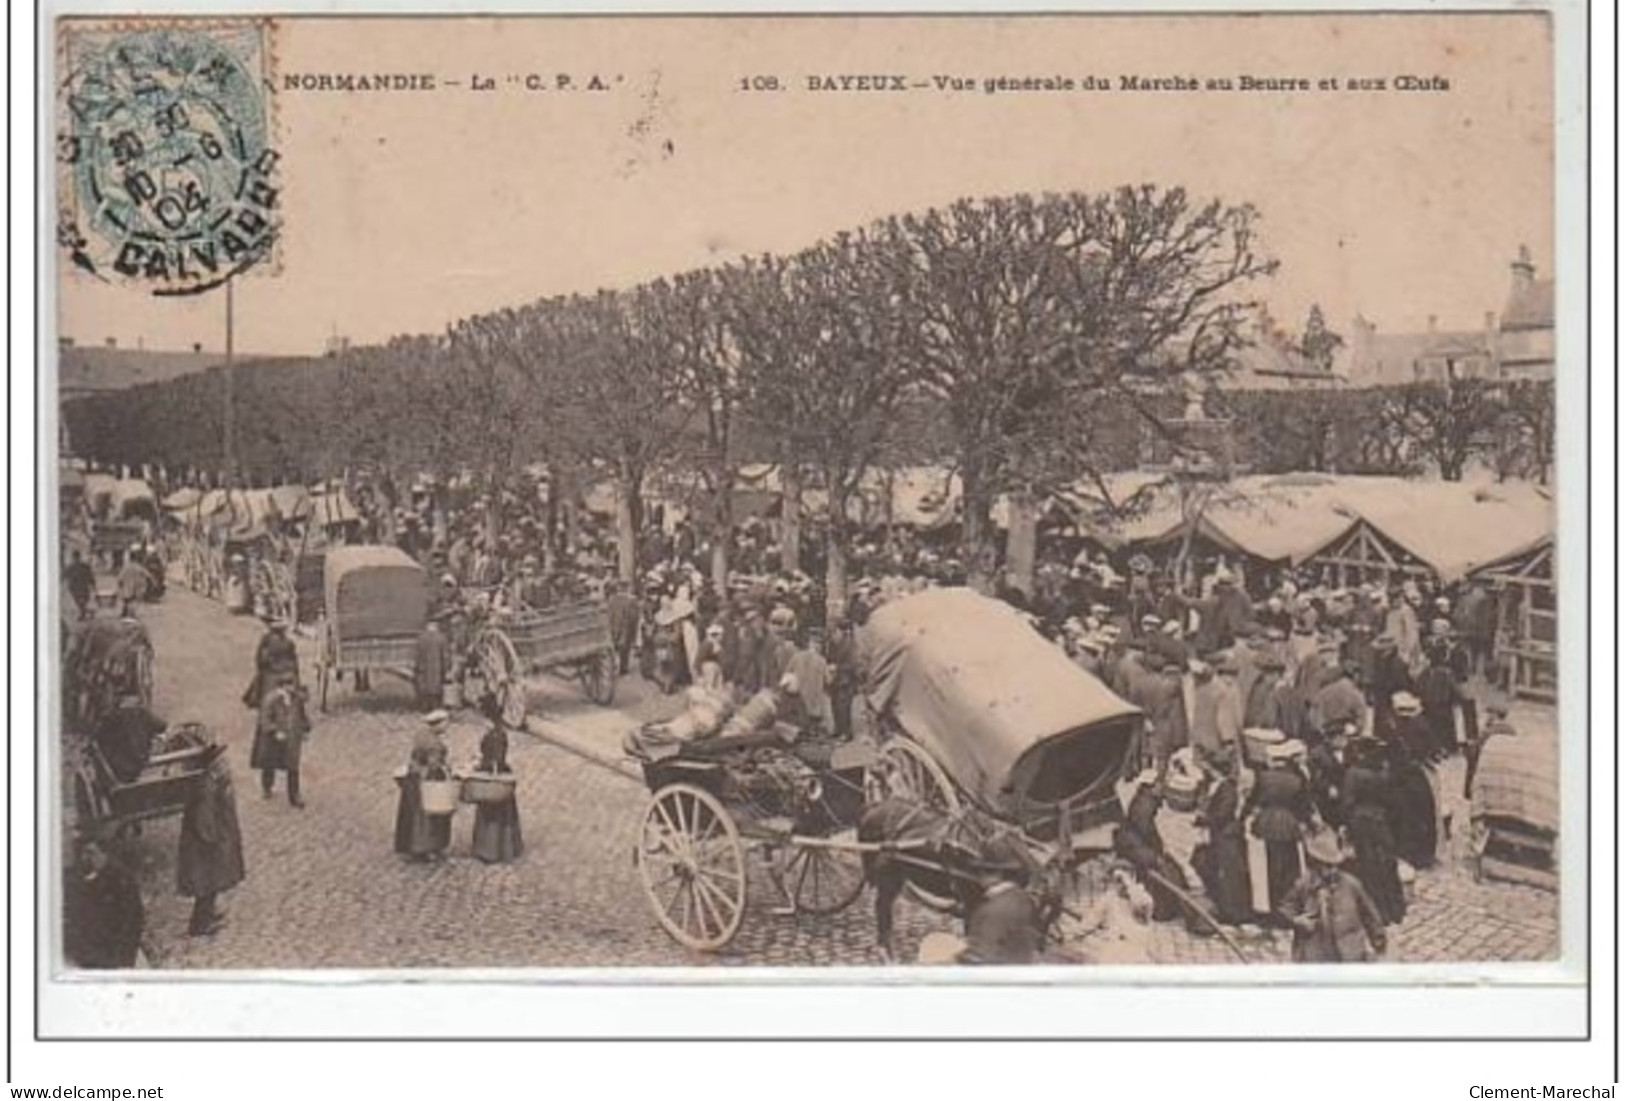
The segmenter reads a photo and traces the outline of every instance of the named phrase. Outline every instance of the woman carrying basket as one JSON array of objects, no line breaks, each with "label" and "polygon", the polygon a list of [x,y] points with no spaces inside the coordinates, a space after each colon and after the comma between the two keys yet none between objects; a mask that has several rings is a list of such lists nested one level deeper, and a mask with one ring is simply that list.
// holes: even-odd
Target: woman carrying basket
[{"label": "woman carrying basket", "polygon": [[395,832],[395,851],[406,856],[415,863],[442,859],[451,841],[451,815],[430,815],[426,812],[423,797],[423,782],[450,779],[447,767],[448,747],[444,737],[450,716],[440,709],[425,716],[424,725],[415,737],[404,773],[397,776],[400,789]]},{"label": "woman carrying basket", "polygon": [[[509,786],[510,795],[506,800],[494,802],[481,801],[477,803],[472,843],[473,854],[485,863],[507,863],[518,859],[524,851],[515,787]],[[485,710],[491,725],[481,739],[478,772],[496,775],[512,775],[512,770],[507,761],[509,740],[507,730],[500,717],[500,707],[492,696],[487,698]]]}]

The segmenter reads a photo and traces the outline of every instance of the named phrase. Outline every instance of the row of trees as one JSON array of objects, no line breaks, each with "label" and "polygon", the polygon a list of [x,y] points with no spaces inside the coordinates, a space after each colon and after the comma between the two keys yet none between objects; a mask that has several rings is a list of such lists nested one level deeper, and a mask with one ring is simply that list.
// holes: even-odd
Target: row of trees
[{"label": "row of trees", "polygon": [[[1239,461],[1259,471],[1317,470],[1397,473],[1429,468],[1458,479],[1469,461],[1485,454],[1503,474],[1543,474],[1551,463],[1552,411],[1550,385],[1496,386],[1472,380],[1365,391],[1228,392],[1213,385],[1248,339],[1258,307],[1252,291],[1276,266],[1259,250],[1256,210],[1147,186],[1106,193],[1002,197],[887,219],[784,257],[752,258],[623,290],[555,298],[465,319],[434,335],[409,336],[306,363],[237,368],[237,451],[259,478],[311,478],[367,467],[396,471],[473,472],[487,486],[501,485],[526,463],[546,464],[557,492],[607,474],[618,483],[620,560],[631,571],[650,477],[679,473],[709,531],[731,529],[738,469],[750,462],[779,463],[792,501],[804,479],[828,495],[829,592],[839,600],[851,538],[846,506],[876,466],[939,461],[952,465],[964,487],[963,559],[984,578],[994,566],[989,516],[998,495],[1029,503],[1077,481],[1135,465],[1146,432],[1180,446],[1181,395],[1217,391],[1208,413],[1232,420]],[[223,378],[216,372],[70,404],[69,431],[82,454],[105,461],[219,469]],[[1339,341],[1314,310],[1299,345],[1306,361],[1328,366]],[[799,559],[800,515],[786,509],[782,544],[788,562]],[[715,574],[727,573],[728,539],[712,538]]]},{"label": "row of trees", "polygon": [[1214,406],[1234,425],[1236,450],[1242,464],[1265,474],[1298,471],[1407,475],[1434,471],[1444,480],[1459,481],[1473,464],[1488,466],[1500,480],[1515,478],[1547,483],[1554,462],[1556,408],[1551,380],[1497,381],[1477,378],[1344,391],[1229,392],[1220,394]]},{"label": "row of trees", "polygon": [[[555,471],[609,470],[618,483],[623,569],[633,564],[643,488],[654,471],[681,468],[697,478],[705,526],[724,533],[731,525],[737,469],[745,461],[778,461],[793,484],[805,477],[829,495],[830,592],[838,600],[849,542],[845,506],[869,471],[892,455],[950,461],[964,485],[964,560],[985,577],[993,565],[988,515],[998,494],[1030,498],[1111,466],[1124,415],[1161,423],[1147,394],[1226,369],[1257,306],[1251,287],[1276,268],[1259,250],[1252,206],[1195,201],[1183,190],[1142,186],[1107,193],[1002,197],[887,219],[785,257],[765,256],[598,295],[561,297],[463,320],[439,335],[408,337],[275,374],[238,370],[239,448],[271,450],[278,466],[308,474],[371,463],[474,470],[496,483],[522,462],[542,461]],[[219,381],[205,376],[89,404],[71,428],[94,457],[179,464],[218,423]],[[713,538],[715,574],[726,574],[728,540]],[[190,419],[186,433],[170,436],[159,424],[179,414]],[[786,553],[794,552],[799,518],[789,515]]]}]

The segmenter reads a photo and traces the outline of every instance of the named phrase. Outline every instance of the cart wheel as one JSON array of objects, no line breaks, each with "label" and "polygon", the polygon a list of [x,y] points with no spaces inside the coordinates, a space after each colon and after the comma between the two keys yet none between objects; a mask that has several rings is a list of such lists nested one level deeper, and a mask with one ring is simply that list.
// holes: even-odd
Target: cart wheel
[{"label": "cart wheel", "polygon": [[503,723],[513,729],[523,726],[527,712],[525,694],[520,677],[521,667],[517,652],[505,632],[496,628],[490,628],[481,633],[475,644],[475,659],[488,691],[495,693]]},{"label": "cart wheel", "polygon": [[678,782],[659,789],[648,802],[634,858],[646,895],[662,927],[676,941],[690,948],[714,952],[731,941],[742,923],[746,893],[745,856],[742,841],[732,817],[715,797],[698,787]]},{"label": "cart wheel", "polygon": [[[905,737],[897,736],[887,743],[881,753],[879,768],[883,788],[888,795],[908,800],[948,814],[957,813],[961,808],[961,801],[951,782],[936,761],[922,748]],[[956,906],[955,899],[923,890],[910,881],[905,888],[909,895],[924,906],[940,912],[949,912]]]},{"label": "cart wheel", "polygon": [[[786,886],[791,890],[797,909],[818,916],[829,916],[843,911],[857,900],[866,885],[860,854],[850,849],[795,848],[788,859],[785,877]],[[852,829],[832,836],[833,840],[856,840],[856,830]]]},{"label": "cart wheel", "polygon": [[609,706],[614,700],[619,669],[618,657],[613,650],[605,650],[584,662],[578,670],[585,695],[593,702],[601,706]]}]

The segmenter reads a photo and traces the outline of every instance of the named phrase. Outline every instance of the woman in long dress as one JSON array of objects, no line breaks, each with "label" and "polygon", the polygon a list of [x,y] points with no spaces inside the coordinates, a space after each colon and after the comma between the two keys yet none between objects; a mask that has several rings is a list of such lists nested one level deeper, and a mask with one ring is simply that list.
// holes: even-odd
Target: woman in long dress
[{"label": "woman in long dress", "polygon": [[1292,760],[1293,755],[1302,749],[1300,742],[1269,747],[1270,759],[1268,766],[1260,772],[1242,812],[1244,818],[1251,814],[1251,835],[1263,842],[1267,875],[1269,914],[1277,914],[1281,903],[1302,874],[1300,847],[1303,825],[1310,817],[1310,802],[1307,782]]},{"label": "woman in long dress", "polygon": [[421,784],[426,780],[450,778],[447,767],[448,747],[443,735],[450,719],[445,711],[435,711],[424,717],[424,725],[415,736],[405,774],[399,778],[400,789],[394,843],[395,851],[416,862],[442,859],[451,839],[451,817],[447,815],[429,815],[424,812]]},{"label": "woman in long dress", "polygon": [[[496,803],[481,802],[477,804],[473,834],[472,849],[475,856],[486,863],[506,863],[517,859],[524,851],[517,801],[517,788],[511,788],[512,798]],[[511,774],[512,770],[507,761],[509,739],[507,731],[499,717],[493,717],[489,728],[481,739],[479,773]]]},{"label": "woman in long dress", "polygon": [[1392,925],[1404,920],[1406,901],[1398,873],[1394,834],[1389,821],[1389,809],[1392,803],[1389,781],[1375,743],[1358,739],[1350,745],[1350,760],[1343,786],[1344,817],[1354,855],[1354,871],[1374,901],[1386,924]]},{"label": "woman in long dress", "polygon": [[1251,881],[1247,858],[1246,843],[1239,811],[1240,801],[1236,783],[1232,777],[1235,767],[1234,758],[1222,755],[1213,761],[1214,782],[1207,793],[1196,824],[1206,826],[1208,838],[1191,860],[1220,921],[1234,926],[1254,921]]}]

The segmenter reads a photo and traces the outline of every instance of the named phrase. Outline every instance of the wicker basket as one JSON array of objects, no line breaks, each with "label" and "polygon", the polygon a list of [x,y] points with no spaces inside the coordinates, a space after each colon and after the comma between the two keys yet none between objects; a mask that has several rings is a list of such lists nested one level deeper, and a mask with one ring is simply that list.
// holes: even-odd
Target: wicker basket
[{"label": "wicker basket", "polygon": [[494,804],[510,802],[515,798],[517,778],[511,774],[472,773],[461,777],[461,797],[464,802],[478,804]]},{"label": "wicker basket", "polygon": [[430,816],[448,816],[453,814],[457,808],[461,786],[457,780],[426,780],[419,781],[423,813]]}]

